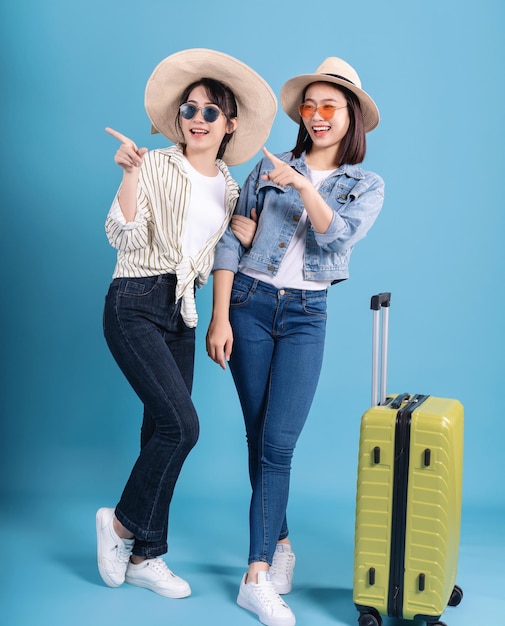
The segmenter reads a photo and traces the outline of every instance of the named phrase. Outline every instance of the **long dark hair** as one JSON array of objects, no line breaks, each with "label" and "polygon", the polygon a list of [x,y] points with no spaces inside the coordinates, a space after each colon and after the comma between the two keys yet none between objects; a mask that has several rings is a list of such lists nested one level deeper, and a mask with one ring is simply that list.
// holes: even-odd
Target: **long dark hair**
[{"label": "long dark hair", "polygon": [[[356,164],[360,163],[364,160],[366,152],[366,137],[363,118],[358,98],[354,93],[344,87],[338,86],[332,83],[328,83],[341,92],[346,99],[348,114],[349,112],[349,128],[340,143],[336,157],[336,161],[335,165],[350,164]],[[309,155],[312,148],[313,142],[301,118],[295,147],[292,150],[293,157],[298,158],[304,151]],[[303,92],[301,101],[303,102],[309,85]]]},{"label": "long dark hair", "polygon": [[[203,86],[210,101],[217,106],[224,114],[229,123],[238,116],[238,112],[236,100],[234,94],[231,89],[219,81],[209,78],[204,77],[189,85],[182,94],[180,100],[179,105],[184,104],[188,99],[191,92],[198,86]],[[226,147],[232,137],[233,133],[226,133],[222,141],[217,154],[218,160],[223,157]],[[177,125],[182,135],[182,129],[180,121],[180,113],[178,112],[176,120]]]}]

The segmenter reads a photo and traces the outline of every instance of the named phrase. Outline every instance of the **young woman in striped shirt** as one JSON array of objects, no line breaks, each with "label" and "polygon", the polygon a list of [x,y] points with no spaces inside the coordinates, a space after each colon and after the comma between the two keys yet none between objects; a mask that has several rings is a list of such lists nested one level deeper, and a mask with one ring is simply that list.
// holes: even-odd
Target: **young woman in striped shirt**
[{"label": "young woman in striped shirt", "polygon": [[174,488],[184,462],[199,437],[199,422],[191,397],[193,379],[196,314],[195,289],[206,283],[213,264],[215,246],[230,221],[240,190],[226,166],[244,162],[257,153],[267,136],[276,111],[276,98],[267,83],[248,66],[230,56],[211,50],[191,49],[167,57],[155,69],[146,86],[145,104],[154,132],[160,132],[176,145],[167,148],[149,151],[113,129],[105,129],[121,143],[114,160],[123,169],[123,179],[105,222],[108,240],[117,250],[117,261],[104,309],[104,333],[109,349],[144,407],[141,431],[141,450],[115,508],[101,507],[96,514],[98,568],[104,582],[113,588],[125,582],[150,589],[168,598],[186,597],[192,592],[187,582],[170,571],[161,556],[167,552],[168,516]]}]

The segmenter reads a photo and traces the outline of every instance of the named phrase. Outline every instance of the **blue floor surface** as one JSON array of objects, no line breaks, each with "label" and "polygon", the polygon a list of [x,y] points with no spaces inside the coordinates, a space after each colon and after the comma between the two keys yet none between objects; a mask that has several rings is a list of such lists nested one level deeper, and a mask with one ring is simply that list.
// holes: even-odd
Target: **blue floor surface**
[{"label": "blue floor surface", "polygon": [[[98,507],[113,505],[106,502],[40,499],[34,502],[4,502],[1,524],[4,553],[0,592],[0,625],[5,626],[169,626],[253,626],[259,623],[256,617],[235,605],[238,585],[244,571],[247,551],[247,501],[179,498],[175,502],[170,534],[170,550],[165,559],[171,568],[190,582],[193,592],[191,597],[180,600],[166,599],[146,590],[126,585],[112,590],[104,585],[97,571],[95,553],[95,512]],[[291,536],[297,557],[294,590],[285,598],[297,616],[297,626],[351,626],[357,624],[357,613],[352,602],[353,502],[338,503],[295,496],[290,505]],[[504,512],[487,510],[476,506],[463,511],[458,584],[465,590],[461,606],[447,609],[442,618],[449,626],[502,626],[505,622],[505,543],[503,539]],[[402,626],[414,623],[385,618],[383,626]]]}]

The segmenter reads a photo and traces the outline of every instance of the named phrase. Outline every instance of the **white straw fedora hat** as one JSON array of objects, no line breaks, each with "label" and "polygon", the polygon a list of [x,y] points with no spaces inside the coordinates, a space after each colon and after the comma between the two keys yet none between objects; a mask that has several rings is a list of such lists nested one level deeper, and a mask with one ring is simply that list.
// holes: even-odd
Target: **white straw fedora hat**
[{"label": "white straw fedora hat", "polygon": [[238,125],[224,152],[223,159],[228,165],[237,165],[246,161],[254,156],[264,144],[269,134],[277,109],[277,100],[272,90],[266,81],[246,64],[226,54],[209,49],[197,48],[180,51],[167,57],[159,63],[148,80],[145,91],[145,108],[153,127],[152,132],[159,132],[176,144],[185,141],[176,122],[182,93],[190,84],[203,78],[210,78],[220,81],[232,90],[236,99],[238,111]]},{"label": "white straw fedora hat", "polygon": [[335,57],[327,57],[313,74],[306,74],[297,76],[287,81],[281,89],[280,98],[283,109],[291,119],[299,124],[301,118],[298,109],[302,101],[303,92],[312,82],[326,82],[345,87],[356,95],[359,100],[364,120],[365,132],[373,130],[379,124],[379,111],[374,101],[361,87],[361,81],[355,69],[342,59]]}]

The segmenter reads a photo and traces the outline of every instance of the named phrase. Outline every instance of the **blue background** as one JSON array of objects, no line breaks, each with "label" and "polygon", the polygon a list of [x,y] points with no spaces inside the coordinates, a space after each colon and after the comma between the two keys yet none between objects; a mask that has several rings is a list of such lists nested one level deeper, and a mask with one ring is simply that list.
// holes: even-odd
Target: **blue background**
[{"label": "blue background", "polygon": [[[209,47],[237,56],[264,76],[278,95],[283,82],[297,74],[313,72],[326,56],[341,56],[353,65],[381,111],[381,125],[369,135],[365,167],[381,174],[386,182],[386,202],[376,225],[352,255],[350,280],[330,290],[326,359],[313,409],[295,454],[291,501],[293,534],[302,560],[325,562],[335,579],[323,578],[330,590],[292,599],[300,623],[352,623],[352,531],[359,418],[370,403],[371,294],[387,290],[392,292],[388,390],[420,392],[459,398],[466,408],[466,434],[461,568],[474,592],[496,610],[505,579],[495,560],[503,550],[502,536],[491,532],[504,521],[505,501],[503,460],[504,310],[503,182],[505,5],[499,0],[464,3],[455,0],[415,2],[363,0],[359,3],[236,2],[231,3],[107,0],[19,0],[1,5],[3,163],[2,168],[2,373],[0,457],[3,537],[13,563],[27,557],[28,583],[11,575],[0,593],[8,599],[0,624],[62,624],[82,611],[83,623],[135,623],[137,609],[157,616],[168,601],[136,589],[108,590],[101,585],[94,562],[94,511],[100,506],[114,506],[137,451],[141,407],[110,356],[101,333],[102,305],[116,259],[102,227],[121,174],[113,159],[117,142],[103,131],[110,125],[149,148],[166,145],[162,137],[152,137],[143,105],[144,85],[154,66],[164,57],[183,48]],[[249,493],[243,427],[231,377],[206,357],[204,344],[211,303],[211,285],[198,292],[199,324],[194,398],[202,423],[201,439],[184,468],[176,494],[172,524],[172,559],[191,565],[214,600],[220,593],[205,586],[210,574],[230,587],[215,623],[253,624],[255,619],[233,605],[234,596],[247,554],[247,502]],[[272,152],[286,151],[295,143],[296,127],[280,109],[267,145]],[[202,593],[185,604],[177,624],[191,624],[198,606],[206,612],[210,600]],[[241,184],[256,159],[231,170]],[[472,599],[452,623],[470,624]],[[33,604],[22,601],[23,593],[36,582],[38,593]],[[334,553],[341,554],[343,572],[335,573]],[[115,603],[135,600],[123,616]],[[311,573],[315,577],[324,571],[322,563]],[[489,584],[481,576],[496,570]]]}]

